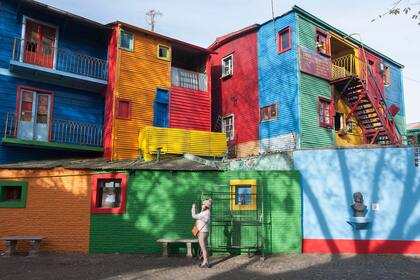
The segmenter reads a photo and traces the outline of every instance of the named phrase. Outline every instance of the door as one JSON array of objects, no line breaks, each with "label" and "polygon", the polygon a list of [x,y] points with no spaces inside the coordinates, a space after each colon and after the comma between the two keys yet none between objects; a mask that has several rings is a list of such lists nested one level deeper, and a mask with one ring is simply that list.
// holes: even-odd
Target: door
[{"label": "door", "polygon": [[56,29],[51,27],[46,26],[29,20],[26,20],[26,28],[24,44],[24,62],[27,63],[45,67],[52,68],[54,64],[55,43],[56,35]]},{"label": "door", "polygon": [[154,126],[157,127],[168,127],[168,107],[169,95],[167,90],[157,89],[154,106]]},{"label": "door", "polygon": [[49,136],[51,107],[50,106],[51,102],[50,101],[51,98],[49,94],[39,93],[32,91],[26,90],[22,90],[21,92],[19,116],[18,121],[18,125],[17,138],[25,140],[48,141]]}]

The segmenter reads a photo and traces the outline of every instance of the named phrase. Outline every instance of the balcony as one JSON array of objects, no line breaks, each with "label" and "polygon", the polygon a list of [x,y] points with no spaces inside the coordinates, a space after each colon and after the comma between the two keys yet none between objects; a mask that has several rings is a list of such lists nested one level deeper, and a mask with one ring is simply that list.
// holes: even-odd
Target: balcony
[{"label": "balcony", "polygon": [[356,76],[363,80],[366,80],[366,76],[367,72],[366,67],[366,63],[359,58],[351,54],[333,59],[332,60],[332,79],[333,81],[342,79],[347,78],[351,76]]},{"label": "balcony", "polygon": [[71,87],[94,92],[101,92],[106,87],[108,75],[107,71],[108,61],[64,49],[48,46],[40,46],[36,43],[19,38],[15,38],[13,43],[12,58],[10,62],[10,70],[15,73],[23,76],[26,78],[38,81]]},{"label": "balcony", "polygon": [[172,86],[180,87],[195,90],[207,92],[208,88],[207,76],[206,74],[192,71],[175,67],[171,67],[171,82]]},{"label": "balcony", "polygon": [[186,153],[200,156],[223,157],[227,151],[226,134],[224,133],[190,130],[171,128],[149,127],[144,127],[141,131],[139,137],[139,145],[143,158],[147,161],[153,160],[160,156],[164,157],[166,156],[181,155]]},{"label": "balcony", "polygon": [[103,152],[103,126],[92,123],[88,123],[70,120],[54,119],[49,123],[36,123],[24,122],[16,119],[15,113],[8,112],[6,116],[2,141],[5,145],[10,145],[50,149],[82,151]]}]

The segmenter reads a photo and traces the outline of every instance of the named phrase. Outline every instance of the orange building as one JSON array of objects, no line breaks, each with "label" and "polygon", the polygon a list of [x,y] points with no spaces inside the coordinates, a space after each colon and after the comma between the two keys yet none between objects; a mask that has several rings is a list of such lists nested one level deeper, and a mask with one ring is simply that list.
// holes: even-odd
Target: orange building
[{"label": "orange building", "polygon": [[[41,251],[72,252],[80,252],[87,253],[89,246],[91,183],[90,171],[64,169],[60,167],[47,169],[0,169],[0,189],[2,197],[0,204],[0,236],[44,236],[48,238],[41,243]],[[18,242],[17,250],[29,250],[29,244]],[[0,250],[5,250],[4,245],[1,241]]]},{"label": "orange building", "polygon": [[196,46],[149,31],[121,22],[112,23],[113,31],[108,51],[109,61],[109,81],[106,96],[106,105],[104,137],[104,155],[109,160],[137,158],[139,154],[139,148],[138,139],[140,130],[146,126],[152,126],[168,128],[179,128],[206,131],[211,131],[211,97],[208,79],[208,62],[210,53],[207,49]]}]

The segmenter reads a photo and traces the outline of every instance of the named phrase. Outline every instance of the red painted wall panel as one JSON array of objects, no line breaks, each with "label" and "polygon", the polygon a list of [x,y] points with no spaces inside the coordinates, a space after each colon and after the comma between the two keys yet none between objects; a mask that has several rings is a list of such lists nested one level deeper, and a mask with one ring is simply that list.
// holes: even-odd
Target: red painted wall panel
[{"label": "red painted wall panel", "polygon": [[[250,141],[255,141],[259,139],[258,131],[259,123],[258,82],[258,65],[257,42],[257,33],[255,30],[243,34],[213,50],[218,54],[212,54],[211,59],[212,93],[213,112],[212,116],[213,124],[213,129],[215,129],[218,116],[226,116],[234,113],[234,142],[238,144]],[[233,74],[230,78],[221,79],[221,60],[229,54],[233,54]],[[217,130],[221,129],[220,123]]]},{"label": "red painted wall panel", "polygon": [[118,29],[116,25],[112,32],[109,43],[108,52],[108,84],[105,93],[105,105],[104,128],[104,157],[109,160],[111,159],[112,155],[112,134],[113,112],[113,100],[116,78],[117,49],[118,35]]},{"label": "red painted wall panel", "polygon": [[171,87],[170,93],[169,112],[169,127],[174,128],[180,128],[194,130],[211,131],[211,104],[209,92],[205,92],[189,89],[177,87]]},{"label": "red painted wall panel", "polygon": [[369,254],[420,254],[420,241],[412,240],[414,241],[398,240],[354,240],[332,239],[303,239],[303,253],[346,253]]}]

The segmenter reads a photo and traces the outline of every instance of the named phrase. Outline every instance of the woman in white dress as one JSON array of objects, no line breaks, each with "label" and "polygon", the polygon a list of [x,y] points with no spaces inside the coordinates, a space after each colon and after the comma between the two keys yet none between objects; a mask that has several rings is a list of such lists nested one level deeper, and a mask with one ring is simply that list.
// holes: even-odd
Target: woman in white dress
[{"label": "woman in white dress", "polygon": [[194,203],[191,210],[192,218],[196,220],[196,226],[199,231],[198,237],[199,243],[202,252],[203,260],[199,267],[210,267],[208,260],[208,256],[207,243],[209,233],[208,226],[210,222],[211,216],[211,208],[212,200],[208,199],[203,201],[201,211],[200,213],[196,214],[196,207]]}]

